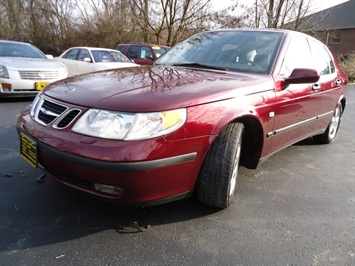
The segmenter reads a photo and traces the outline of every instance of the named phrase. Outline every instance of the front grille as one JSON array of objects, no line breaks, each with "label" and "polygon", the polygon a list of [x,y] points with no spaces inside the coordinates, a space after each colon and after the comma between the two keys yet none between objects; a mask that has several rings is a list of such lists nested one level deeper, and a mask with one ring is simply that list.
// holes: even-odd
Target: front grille
[{"label": "front grille", "polygon": [[75,118],[80,112],[80,110],[74,109],[76,110],[72,110],[65,114],[63,118],[54,126],[57,128],[64,128],[68,126]]},{"label": "front grille", "polygon": [[39,102],[39,103],[36,107],[36,112],[35,119],[38,123],[46,125],[50,124],[51,122],[65,112],[68,108],[65,106],[46,100],[43,100]]},{"label": "front grille", "polygon": [[32,107],[31,114],[35,121],[40,124],[45,125],[53,124],[51,125],[57,129],[63,129],[67,127],[78,117],[82,110],[77,108],[68,106],[61,103],[52,101],[47,99],[42,96],[38,96],[40,97],[36,100],[35,100]]},{"label": "front grille", "polygon": [[21,79],[32,80],[47,80],[58,79],[59,77],[59,72],[57,71],[30,71],[20,70],[19,72]]}]

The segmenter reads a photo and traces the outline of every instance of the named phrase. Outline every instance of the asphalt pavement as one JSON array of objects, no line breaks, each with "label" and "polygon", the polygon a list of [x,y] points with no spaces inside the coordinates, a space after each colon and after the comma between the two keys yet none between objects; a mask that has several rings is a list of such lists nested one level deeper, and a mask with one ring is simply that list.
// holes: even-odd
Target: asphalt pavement
[{"label": "asphalt pavement", "polygon": [[95,199],[68,188],[48,177],[42,178],[42,171],[33,168],[20,157],[15,123],[18,115],[31,101],[25,100],[6,100],[0,102],[0,265],[183,265],[355,265],[355,89],[353,85],[349,91],[348,103],[336,141],[329,145],[318,145],[309,139],[287,148],[273,156],[256,170],[240,169],[236,191],[237,195],[235,204],[224,210],[219,210],[202,205],[193,198],[150,208],[134,208],[118,206]]}]

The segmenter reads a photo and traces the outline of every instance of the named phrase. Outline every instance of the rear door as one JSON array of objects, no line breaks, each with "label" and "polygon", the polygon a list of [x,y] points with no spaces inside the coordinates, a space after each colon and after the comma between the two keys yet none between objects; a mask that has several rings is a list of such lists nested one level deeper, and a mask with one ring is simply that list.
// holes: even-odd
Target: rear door
[{"label": "rear door", "polygon": [[323,127],[326,127],[330,121],[333,112],[339,99],[341,94],[342,78],[340,77],[340,73],[336,72],[335,66],[329,51],[323,44],[315,40],[311,39],[309,41],[312,53],[312,60],[315,68],[320,74],[320,80],[314,85],[317,86],[319,96],[321,101],[319,105],[320,111],[321,113],[326,114],[328,113],[327,119],[322,120],[324,121]]}]

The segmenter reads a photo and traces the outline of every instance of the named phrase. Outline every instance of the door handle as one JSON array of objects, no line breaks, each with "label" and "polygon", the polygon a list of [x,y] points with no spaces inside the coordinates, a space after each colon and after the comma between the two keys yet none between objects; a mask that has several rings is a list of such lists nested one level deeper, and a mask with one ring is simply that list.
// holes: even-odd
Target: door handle
[{"label": "door handle", "polygon": [[321,87],[320,86],[317,82],[316,84],[313,84],[312,88],[314,92],[315,92],[319,91]]},{"label": "door handle", "polygon": [[341,79],[338,78],[335,82],[332,83],[333,88],[335,86],[340,86],[342,83]]}]

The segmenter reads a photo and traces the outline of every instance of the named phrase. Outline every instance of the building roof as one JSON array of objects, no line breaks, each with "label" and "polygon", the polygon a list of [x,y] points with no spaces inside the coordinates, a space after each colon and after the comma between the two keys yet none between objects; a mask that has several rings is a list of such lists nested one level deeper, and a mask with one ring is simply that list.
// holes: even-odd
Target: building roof
[{"label": "building roof", "polygon": [[304,30],[327,30],[344,29],[348,29],[355,28],[355,0],[348,0],[348,1],[321,11],[312,14],[304,18],[304,21],[301,27]]}]

